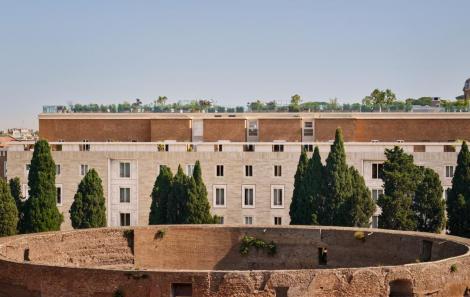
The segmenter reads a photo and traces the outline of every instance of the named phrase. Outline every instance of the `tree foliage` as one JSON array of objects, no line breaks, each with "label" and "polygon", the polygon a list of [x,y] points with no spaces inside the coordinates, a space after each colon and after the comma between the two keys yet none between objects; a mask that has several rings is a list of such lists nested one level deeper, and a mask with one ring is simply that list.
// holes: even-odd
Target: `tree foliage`
[{"label": "tree foliage", "polygon": [[190,186],[190,192],[187,206],[188,208],[188,215],[187,224],[208,224],[215,223],[215,218],[211,216],[210,209],[210,205],[207,196],[207,190],[202,177],[202,172],[200,162],[196,161],[191,179]]},{"label": "tree foliage", "polygon": [[0,178],[0,236],[8,236],[13,235],[17,233],[18,217],[18,213],[13,196],[11,194],[10,188],[6,181]]},{"label": "tree foliage", "polygon": [[370,95],[365,97],[363,100],[363,104],[370,106],[378,106],[380,111],[382,111],[382,107],[385,105],[385,106],[389,106],[393,104],[396,100],[396,95],[389,89],[384,90],[374,89]]},{"label": "tree foliage", "polygon": [[294,177],[294,187],[292,201],[291,200],[289,215],[290,213],[291,224],[296,225],[303,225],[308,224],[311,220],[311,213],[307,210],[309,200],[307,196],[308,187],[305,183],[305,176],[307,171],[309,160],[305,150],[302,150],[298,163],[296,173]]},{"label": "tree foliage", "polygon": [[457,160],[457,164],[452,181],[452,187],[448,193],[447,204],[448,226],[451,234],[461,236],[470,237],[470,153],[466,142],[464,141],[459,152]]},{"label": "tree foliage", "polygon": [[173,175],[170,168],[166,166],[160,166],[160,172],[155,182],[151,195],[152,200],[150,213],[149,216],[149,225],[164,224],[168,223],[168,203],[172,186]]},{"label": "tree foliage", "polygon": [[22,226],[24,218],[23,210],[24,204],[24,197],[22,196],[21,183],[19,178],[17,177],[16,177],[9,180],[9,185],[11,194],[14,199],[18,213],[18,222],[17,229],[19,233],[22,229]]},{"label": "tree foliage", "polygon": [[35,143],[28,179],[29,193],[29,197],[24,206],[24,221],[23,228],[25,233],[29,233],[60,230],[60,226],[63,221],[63,216],[59,211],[56,204],[56,195],[55,178],[56,170],[54,161],[52,158],[49,143],[43,139]]},{"label": "tree foliage", "polygon": [[78,189],[74,197],[74,201],[70,209],[70,216],[73,228],[78,229],[91,228],[106,227],[106,213],[105,200],[103,192],[102,181],[95,169],[90,169],[79,184]]}]

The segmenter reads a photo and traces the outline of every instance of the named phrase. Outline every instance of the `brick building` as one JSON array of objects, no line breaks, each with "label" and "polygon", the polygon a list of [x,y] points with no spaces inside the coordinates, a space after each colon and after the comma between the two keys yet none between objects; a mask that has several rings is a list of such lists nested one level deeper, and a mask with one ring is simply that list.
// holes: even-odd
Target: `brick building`
[{"label": "brick building", "polygon": [[[303,147],[310,152],[318,144],[324,162],[329,151],[335,128],[343,128],[348,163],[359,170],[375,198],[382,192],[382,180],[377,176],[380,165],[385,160],[384,149],[399,145],[407,152],[413,154],[416,164],[430,167],[440,175],[444,188],[450,187],[459,148],[459,140],[470,139],[470,115],[466,113],[250,113],[220,114],[190,113],[186,114],[111,113],[66,114],[62,113],[44,113],[39,116],[39,137],[52,143],[54,161],[57,165],[57,203],[65,218],[63,229],[71,228],[68,212],[79,182],[88,169],[95,168],[103,180],[109,226],[147,225],[152,187],[161,165],[168,165],[174,173],[180,164],[189,175],[196,160],[200,160],[212,212],[222,217],[225,224],[289,224],[289,207],[293,190],[293,180],[299,155]],[[8,149],[7,177],[20,177],[26,196],[28,167],[32,155],[31,144],[22,142],[10,145]],[[371,219],[373,226],[377,224],[377,214]]]}]

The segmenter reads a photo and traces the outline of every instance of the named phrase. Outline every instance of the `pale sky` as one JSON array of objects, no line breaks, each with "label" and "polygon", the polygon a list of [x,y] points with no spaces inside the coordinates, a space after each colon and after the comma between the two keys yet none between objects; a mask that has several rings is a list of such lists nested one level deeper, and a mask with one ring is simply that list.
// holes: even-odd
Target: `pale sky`
[{"label": "pale sky", "polygon": [[50,1],[0,1],[0,128],[15,127],[37,128],[37,117],[42,105],[77,103],[114,103],[141,98],[146,104],[162,94],[172,101],[206,98],[229,106],[242,105],[254,99],[287,101],[292,94],[298,93],[306,100],[326,100],[337,97],[341,103],[358,101],[375,88],[391,88],[400,98],[434,96],[452,99],[461,94],[465,79],[470,78],[470,0],[369,0],[277,1],[273,0],[207,1],[120,1],[116,0]]}]

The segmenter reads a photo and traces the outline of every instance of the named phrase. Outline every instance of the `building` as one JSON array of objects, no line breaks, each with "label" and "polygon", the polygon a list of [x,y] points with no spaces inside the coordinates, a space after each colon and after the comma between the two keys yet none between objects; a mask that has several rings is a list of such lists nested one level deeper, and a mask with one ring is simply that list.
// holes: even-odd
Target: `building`
[{"label": "building", "polygon": [[464,98],[468,100],[470,99],[470,78],[466,80],[463,90],[464,94]]},{"label": "building", "polygon": [[[88,169],[95,167],[103,181],[109,226],[130,225],[147,225],[151,200],[150,194],[161,165],[169,166],[175,174],[179,164],[190,175],[196,160],[200,160],[212,212],[222,217],[225,224],[289,225],[289,207],[293,190],[293,180],[302,147],[311,153],[315,145],[319,146],[323,162],[326,158],[337,127],[341,127],[344,134],[348,163],[359,170],[375,198],[383,191],[379,172],[385,159],[384,150],[397,145],[414,156],[416,164],[432,168],[440,175],[444,188],[450,187],[460,146],[459,140],[470,139],[470,115],[466,113],[239,113],[235,114],[175,113],[119,113],[111,114],[44,113],[39,116],[39,137],[48,140],[52,145],[54,159],[57,165],[57,203],[65,218],[63,229],[71,228],[68,212],[79,183]],[[8,146],[7,177],[20,177],[26,196],[28,168],[32,153],[32,142],[22,142]],[[378,213],[372,219],[372,225],[377,227]]]}]

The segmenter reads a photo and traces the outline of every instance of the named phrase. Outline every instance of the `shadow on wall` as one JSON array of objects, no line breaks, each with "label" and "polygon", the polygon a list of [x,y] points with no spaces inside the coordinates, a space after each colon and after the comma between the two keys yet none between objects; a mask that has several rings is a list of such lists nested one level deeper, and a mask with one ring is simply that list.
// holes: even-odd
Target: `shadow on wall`
[{"label": "shadow on wall", "polygon": [[18,286],[7,283],[0,283],[0,297],[41,297],[41,293],[38,291],[32,291],[22,286]]}]

